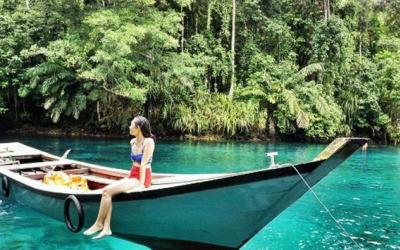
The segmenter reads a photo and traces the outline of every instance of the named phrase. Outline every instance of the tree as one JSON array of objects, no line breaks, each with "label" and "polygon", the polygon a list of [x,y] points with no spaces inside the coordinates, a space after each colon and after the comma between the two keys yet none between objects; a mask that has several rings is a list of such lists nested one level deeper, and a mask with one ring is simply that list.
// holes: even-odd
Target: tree
[{"label": "tree", "polygon": [[325,139],[331,138],[340,132],[340,124],[343,118],[342,112],[331,96],[327,94],[323,86],[314,82],[306,80],[309,76],[323,71],[322,64],[315,64],[309,65],[299,70],[293,62],[287,61],[276,63],[273,57],[260,53],[251,60],[251,73],[248,80],[249,85],[241,89],[241,97],[257,101],[261,106],[267,110],[269,121],[268,129],[274,131],[277,125],[281,134],[289,134],[301,130],[305,131],[306,135],[314,138]]},{"label": "tree", "polygon": [[232,23],[231,42],[231,82],[230,86],[229,95],[231,99],[233,98],[235,83],[235,35],[236,11],[236,0],[232,0]]},{"label": "tree", "polygon": [[29,122],[46,125],[52,122],[109,132],[126,130],[131,117],[139,113],[146,115],[158,126],[157,130],[169,133],[219,134],[229,136],[264,133],[267,126],[270,137],[292,135],[308,139],[322,140],[342,134],[367,135],[379,140],[399,142],[398,93],[398,54],[400,50],[399,1],[349,0],[334,1],[326,0],[300,0],[265,1],[257,0],[157,1],[151,0],[129,1],[104,1],[60,0],[51,2],[39,0],[0,1],[0,106],[1,120],[16,126]]},{"label": "tree", "polygon": [[386,51],[378,54],[376,58],[378,66],[378,75],[377,84],[380,91],[379,102],[380,106],[382,109],[382,114],[379,118],[381,127],[383,131],[383,136],[386,144],[388,140],[387,135],[388,134],[391,140],[396,143],[400,142],[400,79],[400,53],[393,53]]},{"label": "tree", "polygon": [[330,17],[330,0],[323,0],[323,5],[324,13],[325,21],[328,21]]},{"label": "tree", "polygon": [[339,85],[343,83],[343,79],[342,76],[346,75],[349,69],[350,62],[354,52],[354,42],[349,31],[341,20],[335,17],[331,17],[328,21],[317,24],[316,29],[312,37],[311,44],[312,46],[310,62],[313,63],[320,62],[324,64],[324,75],[323,80],[325,84],[334,84]]}]

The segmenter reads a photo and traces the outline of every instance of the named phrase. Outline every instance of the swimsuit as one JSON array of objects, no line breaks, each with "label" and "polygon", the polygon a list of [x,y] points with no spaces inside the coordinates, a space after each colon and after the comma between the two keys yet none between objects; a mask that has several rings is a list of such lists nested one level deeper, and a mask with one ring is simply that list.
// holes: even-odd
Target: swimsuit
[{"label": "swimsuit", "polygon": [[[130,171],[128,178],[135,178],[140,181],[140,165],[143,157],[143,153],[139,154],[136,155],[132,152],[130,155],[131,160],[133,161],[133,165]],[[151,169],[150,167],[146,167],[145,178],[144,186],[147,188],[148,187],[151,185]],[[152,159],[151,157],[147,163],[147,164],[151,164]],[[144,146],[142,142],[142,152],[143,152]]]}]

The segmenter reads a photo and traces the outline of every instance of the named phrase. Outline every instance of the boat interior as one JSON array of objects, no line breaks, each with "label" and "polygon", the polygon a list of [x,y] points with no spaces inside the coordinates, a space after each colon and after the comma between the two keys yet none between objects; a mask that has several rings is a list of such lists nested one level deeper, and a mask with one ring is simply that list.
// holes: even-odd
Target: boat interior
[{"label": "boat interior", "polygon": [[128,176],[126,172],[117,170],[113,171],[78,164],[68,159],[54,159],[46,157],[42,155],[25,155],[22,157],[18,156],[5,158],[1,158],[0,165],[3,168],[7,169],[20,175],[41,182],[46,174],[52,171],[61,171],[66,174],[71,175],[81,175],[86,179],[90,190],[100,189],[116,180],[118,180]]},{"label": "boat interior", "polygon": [[[40,151],[35,152],[33,151],[29,154],[22,154],[12,150],[8,151],[0,147],[0,168],[9,170],[27,178],[39,181],[43,181],[44,177],[50,172],[59,171],[69,175],[79,175],[86,178],[89,190],[95,190],[100,189],[120,179],[128,177],[129,171],[115,168],[107,168],[89,164],[82,163],[67,159],[59,158],[53,158]],[[226,174],[170,174],[152,173],[152,187],[163,187],[195,181],[203,180],[228,175]]]}]

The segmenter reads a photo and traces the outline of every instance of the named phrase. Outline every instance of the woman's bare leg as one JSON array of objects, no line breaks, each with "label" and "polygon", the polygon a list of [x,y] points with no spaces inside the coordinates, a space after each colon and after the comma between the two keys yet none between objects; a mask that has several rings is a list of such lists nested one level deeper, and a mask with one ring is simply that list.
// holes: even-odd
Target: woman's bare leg
[{"label": "woman's bare leg", "polygon": [[111,205],[111,198],[106,190],[112,189],[114,187],[112,186],[117,186],[121,183],[118,182],[120,181],[113,183],[105,187],[103,191],[101,200],[98,214],[97,218],[95,222],[89,229],[84,232],[85,235],[91,235],[103,229],[105,217],[107,216],[109,209]]},{"label": "woman's bare leg", "polygon": [[99,209],[98,215],[96,220],[94,224],[88,229],[84,232],[84,235],[91,235],[103,229],[103,224],[105,211],[106,211],[107,204],[107,199],[104,195],[104,193],[103,192],[102,196]]},{"label": "woman's bare leg", "polygon": [[108,212],[104,221],[103,230],[96,236],[92,238],[95,239],[99,239],[105,237],[103,236],[107,236],[112,235],[112,232],[110,227],[112,211],[112,204],[111,202],[111,206]]},{"label": "woman's bare leg", "polygon": [[134,188],[139,186],[139,181],[136,179],[122,179],[105,187],[103,191],[102,198],[100,205],[99,213],[96,221],[93,226],[84,232],[85,235],[90,235],[94,233],[103,229],[101,233],[94,238],[101,238],[107,235],[111,235],[111,231],[110,227],[112,206],[112,197],[115,195]]}]

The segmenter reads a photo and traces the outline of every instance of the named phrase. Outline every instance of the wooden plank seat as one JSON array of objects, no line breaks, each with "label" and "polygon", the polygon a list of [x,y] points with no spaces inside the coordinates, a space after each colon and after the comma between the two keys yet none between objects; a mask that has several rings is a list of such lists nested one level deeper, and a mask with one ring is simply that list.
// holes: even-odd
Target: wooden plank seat
[{"label": "wooden plank seat", "polygon": [[118,180],[113,179],[105,178],[97,176],[91,175],[84,175],[83,177],[87,179],[89,181],[90,181],[94,182],[108,185]]},{"label": "wooden plank seat", "polygon": [[[89,169],[87,168],[77,168],[79,169],[75,169],[63,170],[64,173],[68,174],[83,175],[88,173],[89,171]],[[44,178],[44,176],[48,173],[22,173],[23,176],[32,179],[39,180]]]},{"label": "wooden plank seat", "polygon": [[0,161],[0,166],[15,165],[17,165],[21,163],[18,161]]},{"label": "wooden plank seat", "polygon": [[91,173],[102,175],[106,175],[109,176],[113,178],[118,178],[116,179],[124,178],[128,177],[129,173],[129,171],[128,170],[116,169],[116,171],[112,171],[105,169],[96,168],[92,168],[90,169]]},{"label": "wooden plank seat", "polygon": [[41,159],[42,157],[42,155],[40,154],[24,154],[10,153],[8,154],[0,153],[0,158],[13,158],[18,160],[29,159]]},{"label": "wooden plank seat", "polygon": [[18,170],[29,169],[47,167],[59,166],[72,165],[77,165],[72,162],[68,160],[59,160],[57,161],[49,161],[43,162],[29,163],[17,165],[14,165],[6,166],[5,169],[10,170]]},{"label": "wooden plank seat", "polygon": [[1,148],[0,150],[0,154],[3,154],[12,152],[14,151],[7,148]]}]

